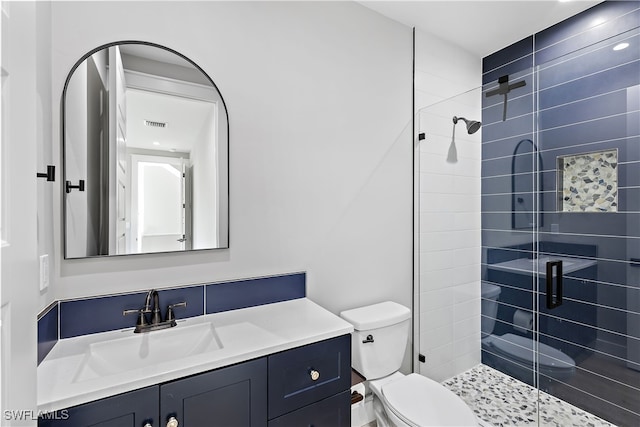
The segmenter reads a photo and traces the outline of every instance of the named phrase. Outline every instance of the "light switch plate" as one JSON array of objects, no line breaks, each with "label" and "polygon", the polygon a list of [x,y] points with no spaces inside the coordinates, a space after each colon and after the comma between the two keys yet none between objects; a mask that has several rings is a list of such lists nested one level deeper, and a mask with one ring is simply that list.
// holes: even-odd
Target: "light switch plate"
[{"label": "light switch plate", "polygon": [[39,277],[40,291],[44,291],[48,287],[49,283],[49,263],[48,254],[44,254],[39,257]]}]

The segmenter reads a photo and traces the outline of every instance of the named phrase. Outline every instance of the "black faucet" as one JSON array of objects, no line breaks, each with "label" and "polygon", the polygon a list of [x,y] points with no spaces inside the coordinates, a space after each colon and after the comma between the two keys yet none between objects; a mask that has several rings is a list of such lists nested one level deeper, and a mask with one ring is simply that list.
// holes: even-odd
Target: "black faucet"
[{"label": "black faucet", "polygon": [[[124,310],[122,315],[134,314],[138,314],[138,317],[134,333],[148,332],[156,330],[169,328],[177,325],[173,311],[174,307],[186,307],[186,302],[182,302],[174,304],[168,305],[166,318],[163,322],[159,305],[159,296],[157,290],[153,289],[146,294],[144,306],[140,309]],[[146,314],[151,314],[151,318],[149,322]]]},{"label": "black faucet", "polygon": [[[151,312],[151,325],[155,325],[163,322],[162,321],[159,305],[159,296],[157,290],[150,290],[147,294],[145,300],[144,311],[147,313]],[[151,302],[153,302],[153,306],[151,306]]]}]

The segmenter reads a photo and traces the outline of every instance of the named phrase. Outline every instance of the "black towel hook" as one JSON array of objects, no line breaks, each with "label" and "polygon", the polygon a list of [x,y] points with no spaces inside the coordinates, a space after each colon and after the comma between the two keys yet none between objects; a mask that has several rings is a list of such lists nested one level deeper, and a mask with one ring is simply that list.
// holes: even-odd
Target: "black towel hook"
[{"label": "black towel hook", "polygon": [[55,180],[55,166],[53,165],[47,165],[47,172],[45,173],[37,173],[37,177],[40,178],[46,178],[46,181],[50,182],[54,182]]},{"label": "black towel hook", "polygon": [[80,191],[85,191],[85,181],[80,179],[78,185],[72,185],[71,181],[66,180],[65,184],[65,189],[66,193],[70,193],[72,189],[77,189]]}]

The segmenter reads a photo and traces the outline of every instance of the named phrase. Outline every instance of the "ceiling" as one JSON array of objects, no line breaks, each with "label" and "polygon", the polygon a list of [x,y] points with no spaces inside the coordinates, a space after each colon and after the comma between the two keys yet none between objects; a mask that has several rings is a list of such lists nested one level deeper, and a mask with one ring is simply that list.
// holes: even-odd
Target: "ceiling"
[{"label": "ceiling", "polygon": [[[151,150],[190,153],[195,145],[203,136],[208,134],[207,126],[212,126],[215,108],[213,103],[148,91],[132,89],[127,89],[127,146],[131,148],[139,148]],[[166,123],[164,128],[145,126],[145,120]]]},{"label": "ceiling", "polygon": [[390,18],[421,31],[431,33],[480,57],[484,57],[528,36],[553,25],[601,2],[589,0],[561,1],[555,0],[540,0],[536,1],[520,0],[486,1],[481,0],[469,1],[450,0],[446,1],[425,0],[399,1],[359,1],[359,3]]},{"label": "ceiling", "polygon": [[[432,33],[445,40],[461,47],[481,58],[601,2],[585,0],[576,1],[538,0],[468,1],[449,0],[377,1],[358,1],[363,5],[401,23],[424,32]],[[189,152],[194,141],[211,113],[211,104],[149,92],[133,91],[128,92],[129,136],[128,141],[131,146],[156,150]],[[121,46],[123,53],[152,59],[156,61],[185,65],[185,61],[172,53],[158,49],[140,48],[133,45]],[[165,129],[148,128],[143,125],[145,119],[170,123]]]}]

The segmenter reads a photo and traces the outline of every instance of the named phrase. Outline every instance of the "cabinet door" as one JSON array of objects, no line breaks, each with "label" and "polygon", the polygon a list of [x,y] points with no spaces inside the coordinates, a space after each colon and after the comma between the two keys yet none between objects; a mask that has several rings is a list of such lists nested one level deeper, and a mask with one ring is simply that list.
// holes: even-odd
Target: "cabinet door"
[{"label": "cabinet door", "polygon": [[172,382],[162,385],[160,390],[161,426],[168,421],[171,417],[175,417],[181,427],[265,427],[267,423],[267,359],[262,358]]},{"label": "cabinet door", "polygon": [[268,427],[281,427],[302,426],[325,427],[351,427],[351,404],[350,391],[348,390],[331,397],[289,413],[269,421]]},{"label": "cabinet door", "polygon": [[158,401],[159,386],[153,386],[133,391],[81,405],[65,410],[43,415],[38,423],[38,427],[142,427],[147,423],[154,426],[158,425],[159,406]]},{"label": "cabinet door", "polygon": [[349,389],[351,384],[351,335],[345,335],[338,337],[296,348],[269,356],[269,419],[274,418]]}]

